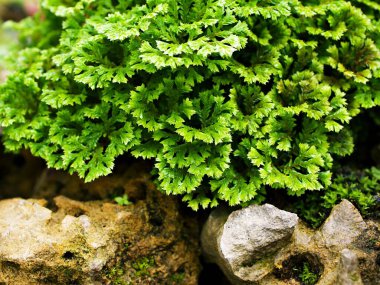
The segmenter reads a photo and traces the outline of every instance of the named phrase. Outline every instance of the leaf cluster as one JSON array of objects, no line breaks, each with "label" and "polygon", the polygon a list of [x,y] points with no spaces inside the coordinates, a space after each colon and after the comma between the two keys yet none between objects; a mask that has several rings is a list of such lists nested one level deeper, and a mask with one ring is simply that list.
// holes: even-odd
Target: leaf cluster
[{"label": "leaf cluster", "polygon": [[302,284],[307,285],[312,285],[316,284],[319,278],[317,274],[310,269],[310,265],[306,262],[304,262],[303,265],[302,271],[299,275],[299,279],[301,280]]},{"label": "leaf cluster", "polygon": [[10,152],[26,148],[47,161],[48,166],[77,173],[87,181],[112,172],[115,158],[124,153],[155,161],[155,173],[158,187],[167,194],[181,194],[192,208],[215,206],[222,200],[232,205],[264,200],[267,187],[287,189],[290,195],[302,195],[306,190],[321,190],[331,184],[331,169],[335,157],[351,154],[354,142],[347,123],[362,110],[380,105],[380,41],[379,6],[375,1],[365,0],[304,1],[300,0],[182,0],[118,0],[42,0],[42,12],[16,26],[20,34],[20,48],[12,57],[10,68],[13,72],[0,88],[0,123],[3,128],[3,143]]},{"label": "leaf cluster", "polygon": [[291,206],[290,209],[296,212],[309,224],[315,228],[321,225],[321,224],[327,217],[333,207],[344,199],[351,201],[356,206],[363,216],[370,216],[376,213],[380,201],[379,198],[380,169],[375,167],[363,170],[346,170],[336,176],[330,186],[325,190],[308,193]]}]

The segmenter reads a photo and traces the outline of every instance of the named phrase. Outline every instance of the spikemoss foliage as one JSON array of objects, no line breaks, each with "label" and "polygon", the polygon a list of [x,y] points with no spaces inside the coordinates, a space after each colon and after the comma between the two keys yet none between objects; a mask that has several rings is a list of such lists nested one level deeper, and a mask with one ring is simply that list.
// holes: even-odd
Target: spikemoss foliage
[{"label": "spikemoss foliage", "polygon": [[315,191],[307,193],[301,198],[291,202],[287,205],[289,210],[296,213],[313,228],[318,228],[328,216],[335,205],[339,203],[344,199],[351,201],[361,213],[365,217],[375,217],[379,216],[380,197],[379,184],[380,186],[380,169],[373,167],[369,169],[360,170],[348,169],[340,170],[328,188],[320,192]]},{"label": "spikemoss foliage", "polygon": [[34,18],[27,19],[19,25],[21,48],[11,59],[14,72],[0,88],[0,122],[3,127],[3,143],[10,152],[26,148],[47,161],[48,166],[77,173],[87,181],[112,172],[115,158],[126,152],[138,157],[154,159],[158,187],[167,194],[181,194],[192,208],[215,206],[221,199],[232,205],[265,198],[265,187],[286,188],[291,195],[301,195],[307,190],[318,190],[330,185],[332,165],[335,157],[347,155],[353,151],[353,142],[348,123],[360,110],[380,105],[380,5],[374,0],[331,1],[315,0],[145,0],[42,0],[42,12]]}]

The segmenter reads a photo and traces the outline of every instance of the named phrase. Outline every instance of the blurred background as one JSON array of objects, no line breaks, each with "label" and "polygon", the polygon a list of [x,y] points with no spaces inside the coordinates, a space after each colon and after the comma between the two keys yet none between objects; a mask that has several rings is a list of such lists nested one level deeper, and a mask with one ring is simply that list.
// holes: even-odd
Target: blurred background
[{"label": "blurred background", "polygon": [[1,21],[12,20],[18,21],[28,15],[33,15],[38,9],[38,0],[0,0],[0,18],[3,20]]},{"label": "blurred background", "polygon": [[17,22],[30,15],[35,14],[38,10],[39,5],[38,0],[0,0],[0,81],[4,80],[6,76],[6,71],[4,68],[4,58],[12,48],[12,46],[16,41],[17,36],[14,31],[12,32],[4,23],[8,21],[13,21]]}]

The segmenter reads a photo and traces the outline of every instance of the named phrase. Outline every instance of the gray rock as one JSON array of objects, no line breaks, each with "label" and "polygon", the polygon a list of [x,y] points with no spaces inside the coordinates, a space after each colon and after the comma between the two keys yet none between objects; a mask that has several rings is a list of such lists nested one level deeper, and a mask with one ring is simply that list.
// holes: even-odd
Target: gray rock
[{"label": "gray rock", "polygon": [[0,255],[9,260],[26,260],[32,256],[37,255],[43,246],[51,246],[53,242],[48,233],[46,227],[51,217],[52,212],[50,210],[43,207],[37,202],[33,201],[28,201],[21,199],[14,199],[12,200],[5,200],[0,203],[0,234],[1,238]]},{"label": "gray rock", "polygon": [[226,220],[227,213],[224,211],[217,211],[211,214],[202,232],[202,247],[208,259],[218,264],[234,284],[258,281],[273,270],[273,254],[289,242],[298,220],[297,215],[281,210],[269,204],[261,206],[254,205],[243,209],[232,212]]},{"label": "gray rock", "polygon": [[[320,229],[310,229],[293,214],[278,209],[271,205],[253,206],[230,213],[226,210],[219,209],[212,212],[203,229],[201,238],[203,251],[208,260],[219,265],[233,284],[245,284],[276,285],[299,284],[294,275],[294,268],[303,268],[305,261],[308,266],[318,277],[317,285],[349,285],[376,284],[380,267],[375,261],[380,252],[376,251],[374,244],[378,239],[380,231],[380,225],[374,222],[365,222],[355,207],[348,200],[344,200],[334,207],[330,215]],[[357,259],[361,260],[360,265]]]},{"label": "gray rock", "polygon": [[340,262],[338,273],[338,280],[337,285],[361,285],[363,284],[360,273],[358,260],[357,256],[354,251],[347,249],[343,249],[341,253]]},{"label": "gray rock", "polygon": [[350,244],[366,229],[366,225],[358,210],[356,209],[354,205],[347,200],[343,200],[341,203],[334,207],[330,215],[322,226],[321,233],[324,239],[327,246],[336,246],[340,248],[343,248]]},{"label": "gray rock", "polygon": [[235,267],[250,263],[254,260],[258,260],[267,255],[275,252],[289,242],[291,236],[297,223],[298,219],[297,215],[284,211],[280,210],[272,205],[266,204],[262,206],[253,206],[233,212],[228,218],[224,226],[220,241],[220,249],[226,259],[232,267]]},{"label": "gray rock", "polygon": [[230,213],[226,208],[217,208],[216,210],[212,211],[202,231],[201,236],[202,247],[204,250],[204,255],[207,261],[211,262],[215,262],[220,258],[219,244],[223,229],[223,226],[227,220]]}]

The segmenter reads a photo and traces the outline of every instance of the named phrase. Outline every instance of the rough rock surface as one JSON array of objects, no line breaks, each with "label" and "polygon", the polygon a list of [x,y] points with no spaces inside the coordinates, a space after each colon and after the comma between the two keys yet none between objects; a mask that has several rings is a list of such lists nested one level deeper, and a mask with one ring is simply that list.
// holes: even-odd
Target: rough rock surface
[{"label": "rough rock surface", "polygon": [[367,229],[354,241],[353,247],[357,249],[355,253],[357,254],[359,263],[359,267],[361,274],[361,278],[364,284],[377,285],[379,284],[380,276],[380,220],[366,220]]},{"label": "rough rock surface", "polygon": [[[259,216],[253,218],[248,215],[246,209],[240,210],[230,213],[219,209],[211,214],[202,231],[202,247],[205,255],[210,262],[217,263],[233,284],[250,284],[271,285],[302,284],[300,274],[305,265],[309,268],[310,273],[315,276],[318,281],[311,284],[324,285],[351,285],[358,285],[362,284],[375,285],[380,284],[380,257],[380,223],[373,221],[364,222],[357,209],[348,200],[344,200],[333,209],[330,216],[320,228],[316,230],[309,229],[301,220],[295,227],[290,227],[298,217],[288,217],[289,213],[276,209],[282,216],[278,221],[285,220],[289,222],[284,224],[286,231],[278,230],[279,235],[267,235],[266,247],[256,241],[262,238],[263,232],[253,221],[262,219],[263,223],[277,223],[275,214],[271,220],[265,211],[255,211]],[[237,262],[232,261],[226,248],[234,248]],[[251,245],[258,245],[261,251],[258,255]],[[241,222],[237,218],[249,220],[251,222]],[[224,235],[230,235],[230,239],[223,238]],[[230,245],[223,244],[228,240]]]},{"label": "rough rock surface", "polygon": [[234,282],[247,281],[255,282],[261,279],[273,270],[271,265],[274,253],[289,242],[298,220],[297,215],[283,211],[269,204],[259,206],[254,205],[231,213],[229,216],[225,211],[221,210],[214,212],[207,221],[202,234],[202,247],[205,249],[206,255],[210,260],[217,263]]},{"label": "rough rock surface", "polygon": [[[17,198],[0,201],[0,284],[18,285],[23,284],[92,284],[197,284],[197,279],[200,269],[198,258],[199,252],[197,240],[197,226],[193,219],[181,215],[177,201],[158,192],[143,174],[139,176],[135,173],[122,179],[108,178],[92,184],[93,189],[103,188],[112,194],[115,185],[123,185],[123,189],[133,198],[134,204],[126,206],[119,206],[111,200],[81,202],[60,196],[50,200],[48,207],[46,200],[30,199],[26,200]],[[65,175],[49,173],[36,188],[36,193],[40,193],[44,189],[52,189],[61,191],[69,186],[79,189],[83,184],[74,182]],[[136,179],[126,178],[130,176]],[[133,167],[134,171],[139,168]]]},{"label": "rough rock surface", "polygon": [[361,285],[363,284],[361,278],[359,269],[359,265],[357,256],[354,251],[347,249],[343,249],[341,253],[340,261],[337,284],[340,285]]},{"label": "rough rock surface", "polygon": [[334,246],[343,247],[350,244],[366,229],[366,225],[358,210],[354,206],[354,205],[347,200],[343,200],[342,202],[334,207],[326,221],[324,223],[320,231],[325,240],[326,246]]}]

